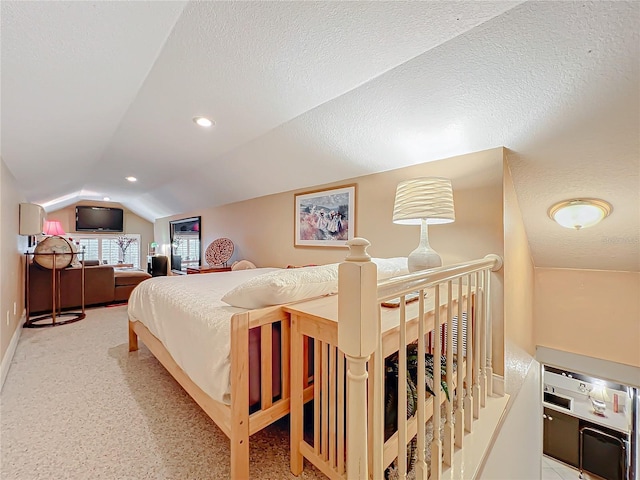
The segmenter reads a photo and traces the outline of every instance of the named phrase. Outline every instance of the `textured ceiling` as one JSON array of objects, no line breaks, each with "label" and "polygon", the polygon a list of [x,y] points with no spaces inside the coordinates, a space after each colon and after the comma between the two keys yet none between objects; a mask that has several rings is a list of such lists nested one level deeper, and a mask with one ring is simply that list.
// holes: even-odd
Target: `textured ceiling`
[{"label": "textured ceiling", "polygon": [[[54,209],[82,198],[110,197],[149,219],[505,145],[536,266],[629,270],[640,270],[640,37],[640,4],[636,2],[96,2],[2,2],[2,157],[30,199]],[[578,232],[560,228],[545,215],[554,201],[583,196],[604,198],[614,205],[614,213],[599,226]],[[198,129],[190,119],[197,115],[207,115],[218,122],[213,130]],[[122,181],[127,174],[139,177],[137,185]]]}]

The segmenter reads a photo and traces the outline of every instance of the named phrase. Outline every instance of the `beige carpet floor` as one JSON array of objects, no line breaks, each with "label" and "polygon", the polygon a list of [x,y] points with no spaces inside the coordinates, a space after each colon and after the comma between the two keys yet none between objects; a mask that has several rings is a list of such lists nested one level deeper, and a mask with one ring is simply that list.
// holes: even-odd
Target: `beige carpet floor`
[{"label": "beige carpet floor", "polygon": [[[1,480],[62,479],[223,479],[229,477],[229,440],[173,379],[142,344],[138,352],[128,353],[127,319],[126,306],[88,310],[87,318],[77,323],[45,329],[24,329],[0,398],[0,476]],[[288,420],[284,419],[251,437],[250,446],[251,477],[258,479],[295,479],[289,472]],[[307,463],[301,479],[326,478]]]}]

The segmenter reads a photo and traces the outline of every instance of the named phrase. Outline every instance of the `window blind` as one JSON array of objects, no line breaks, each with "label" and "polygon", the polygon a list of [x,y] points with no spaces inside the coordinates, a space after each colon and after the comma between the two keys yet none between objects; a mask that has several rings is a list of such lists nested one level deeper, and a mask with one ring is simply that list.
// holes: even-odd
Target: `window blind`
[{"label": "window blind", "polygon": [[[112,265],[117,265],[121,257],[121,251],[116,241],[118,235],[73,235],[73,242],[79,242],[80,247],[85,246],[85,260],[98,260],[102,263],[106,263]],[[136,234],[126,234],[126,236],[135,239],[126,250],[122,263],[131,264],[136,268],[140,268],[140,235]]]}]

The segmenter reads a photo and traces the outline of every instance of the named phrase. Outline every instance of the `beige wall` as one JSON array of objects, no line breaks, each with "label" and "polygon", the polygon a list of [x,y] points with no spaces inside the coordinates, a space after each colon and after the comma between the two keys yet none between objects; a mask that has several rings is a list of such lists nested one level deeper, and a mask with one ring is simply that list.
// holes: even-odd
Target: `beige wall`
[{"label": "beige wall", "polygon": [[533,357],[535,352],[533,312],[534,266],[524,225],[518,201],[507,162],[505,160],[504,173],[504,299],[505,336],[507,340]]},{"label": "beige wall", "polygon": [[640,272],[622,272],[541,268],[536,268],[535,273],[534,315],[536,344],[556,349],[634,366],[640,366]]},{"label": "beige wall", "polygon": [[[535,346],[532,308],[533,304],[534,267],[519,205],[506,156],[505,155],[504,170],[504,339],[506,365],[505,380],[505,390],[510,396],[506,418],[500,428],[500,432],[489,454],[484,468],[478,478],[485,479],[509,478],[528,479],[539,479],[541,474],[542,438],[542,415],[540,369],[539,363],[533,359]],[[494,340],[500,341],[498,328],[494,328]]]},{"label": "beige wall", "polygon": [[[327,263],[343,261],[347,249],[335,248],[294,248],[294,193],[327,187],[357,184],[356,235],[367,238],[372,244],[368,252],[375,257],[407,256],[418,244],[420,231],[418,226],[395,225],[391,222],[396,186],[400,181],[421,176],[441,176],[451,178],[454,191],[456,221],[450,224],[430,226],[429,233],[430,245],[440,253],[445,264],[480,258],[490,253],[503,254],[503,148],[489,150],[375,174],[349,179],[336,183],[262,197],[232,204],[189,212],[155,221],[156,241],[161,244],[169,244],[169,220],[200,215],[202,219],[202,239],[203,249],[216,238],[228,237],[234,242],[236,249],[232,260],[248,259],[260,266],[285,266],[289,264]],[[500,299],[494,310],[494,322],[501,328],[502,322],[502,271],[494,275],[494,297]],[[502,351],[493,350],[499,359],[494,366],[496,373],[503,374]]]},{"label": "beige wall", "polygon": [[[26,246],[27,237],[19,236],[19,203],[26,201],[19,191],[15,179],[3,161],[0,159],[0,223],[1,229],[0,242],[0,352],[3,363],[12,338],[19,327],[24,309],[24,259],[22,254],[26,251]],[[16,308],[14,313],[14,303]]]},{"label": "beige wall", "polygon": [[[84,205],[123,208],[124,212],[124,233],[137,234],[141,234],[141,246],[140,250],[141,258],[141,266],[144,267],[148,246],[154,239],[154,224],[135,214],[122,206],[121,204],[112,202],[101,202],[81,201],[73,205],[54,211],[47,213],[47,220],[59,220],[63,228],[67,235],[75,233],[75,207]],[[83,234],[89,232],[79,232]]]},{"label": "beige wall", "polygon": [[486,151],[350,179],[297,191],[281,193],[221,206],[188,212],[156,221],[155,236],[157,242],[167,244],[169,235],[168,220],[201,215],[203,250],[213,240],[223,236],[232,239],[237,249],[232,260],[248,259],[260,266],[285,266],[289,264],[322,263],[342,261],[347,250],[342,248],[294,248],[294,193],[321,188],[353,184],[357,184],[356,235],[367,238],[372,244],[368,252],[377,257],[405,256],[417,246],[419,239],[419,226],[394,225],[391,220],[396,186],[399,181],[420,176],[444,176],[452,179],[457,220],[453,224],[430,226],[429,235],[431,246],[442,255],[445,264],[480,257],[493,252],[502,253],[502,148]]}]

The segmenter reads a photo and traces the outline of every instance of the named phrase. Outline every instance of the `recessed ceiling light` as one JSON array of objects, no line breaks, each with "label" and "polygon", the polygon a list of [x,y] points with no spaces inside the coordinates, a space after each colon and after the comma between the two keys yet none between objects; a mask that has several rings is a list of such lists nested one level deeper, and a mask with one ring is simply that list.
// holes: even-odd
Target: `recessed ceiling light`
[{"label": "recessed ceiling light", "polygon": [[202,127],[210,127],[215,123],[211,120],[205,117],[199,116],[193,118],[193,121],[198,125]]},{"label": "recessed ceiling light", "polygon": [[105,201],[110,201],[111,199],[110,197],[106,196],[102,199]]},{"label": "recessed ceiling light", "polygon": [[578,230],[595,225],[610,214],[612,210],[612,205],[603,200],[586,198],[587,199],[576,199],[559,202],[551,207],[548,212],[548,215],[559,224],[564,227]]},{"label": "recessed ceiling light", "polygon": [[124,178],[130,182],[136,182],[137,180],[137,178],[132,176],[128,176]]}]

